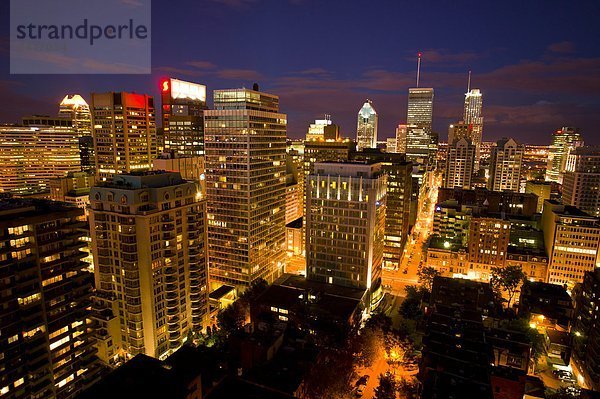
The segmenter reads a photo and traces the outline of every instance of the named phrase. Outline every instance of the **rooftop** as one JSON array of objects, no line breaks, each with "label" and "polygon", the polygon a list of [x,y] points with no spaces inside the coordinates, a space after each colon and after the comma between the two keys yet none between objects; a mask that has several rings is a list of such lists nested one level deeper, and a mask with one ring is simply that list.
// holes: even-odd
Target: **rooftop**
[{"label": "rooftop", "polygon": [[0,222],[14,222],[15,226],[21,220],[33,217],[45,216],[53,213],[57,213],[64,217],[74,216],[66,213],[71,212],[83,214],[83,210],[71,205],[65,203],[42,199],[24,198],[7,198],[0,200]]}]

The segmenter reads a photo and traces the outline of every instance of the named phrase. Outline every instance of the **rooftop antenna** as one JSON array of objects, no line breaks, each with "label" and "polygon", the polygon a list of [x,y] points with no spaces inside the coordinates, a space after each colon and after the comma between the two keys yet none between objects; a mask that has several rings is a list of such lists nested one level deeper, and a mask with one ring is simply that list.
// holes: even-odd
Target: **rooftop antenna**
[{"label": "rooftop antenna", "polygon": [[422,53],[420,52],[418,52],[418,59],[417,70],[416,81],[416,85],[417,89],[419,87],[420,73],[421,59]]},{"label": "rooftop antenna", "polygon": [[469,69],[468,76],[468,82],[467,93],[471,92],[470,91],[471,81],[471,72]]}]

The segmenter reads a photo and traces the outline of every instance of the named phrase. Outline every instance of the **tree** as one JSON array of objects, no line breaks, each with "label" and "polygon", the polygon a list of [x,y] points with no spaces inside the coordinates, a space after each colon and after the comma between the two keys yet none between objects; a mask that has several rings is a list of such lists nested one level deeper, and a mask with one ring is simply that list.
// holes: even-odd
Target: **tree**
[{"label": "tree", "polygon": [[436,269],[429,266],[421,268],[418,272],[418,278],[419,282],[427,291],[431,292],[433,281],[435,277],[440,275],[440,272]]},{"label": "tree", "polygon": [[385,375],[380,373],[379,378],[379,385],[375,388],[375,392],[374,399],[396,399],[396,392],[397,388],[396,383],[394,377],[388,374]]},{"label": "tree", "polygon": [[304,383],[304,391],[307,397],[313,399],[342,399],[351,398],[350,393],[352,389],[350,382],[354,374],[353,356],[348,350],[341,350],[333,351],[325,350],[321,354],[313,366],[309,370]]},{"label": "tree", "polygon": [[402,379],[398,385],[398,389],[402,394],[403,397],[407,399],[419,399],[418,386],[418,382],[413,379]]},{"label": "tree", "polygon": [[505,293],[508,295],[507,308],[509,308],[514,297],[518,291],[521,285],[526,279],[526,275],[520,266],[512,265],[514,266],[498,267],[491,267],[490,285],[498,297],[502,299],[502,294]]},{"label": "tree", "polygon": [[406,297],[400,306],[400,313],[405,319],[415,320],[419,319],[422,315],[421,307],[421,303],[424,297],[426,292],[426,288],[422,286],[408,286],[404,288],[406,292]]}]

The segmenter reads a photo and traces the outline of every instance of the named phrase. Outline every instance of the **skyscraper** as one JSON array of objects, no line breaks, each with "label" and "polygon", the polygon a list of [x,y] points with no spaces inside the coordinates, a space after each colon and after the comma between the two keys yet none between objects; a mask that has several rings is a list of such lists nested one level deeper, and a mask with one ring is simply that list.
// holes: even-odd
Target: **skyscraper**
[{"label": "skyscraper", "polygon": [[90,226],[96,270],[95,276],[97,293],[93,301],[98,323],[96,341],[103,361],[110,364],[121,356],[130,357],[140,353],[155,357],[164,357],[179,348],[189,333],[200,333],[208,324],[208,280],[206,214],[206,201],[202,199],[196,182],[183,181],[179,173],[161,172],[139,172],[134,174],[116,175],[112,181],[92,188],[90,192]]},{"label": "skyscraper", "polygon": [[434,92],[433,88],[420,88],[409,88],[407,119],[407,128],[406,151],[408,160],[422,164],[428,163],[432,155],[432,144],[434,140],[432,129],[432,117]]},{"label": "skyscraper", "polygon": [[470,89],[465,95],[464,112],[463,121],[468,124],[479,125],[483,125],[482,106],[482,94],[480,89]]},{"label": "skyscraper", "polygon": [[0,182],[0,192],[8,192],[16,194],[33,194],[48,191],[50,179],[65,176],[70,172],[76,172],[81,170],[81,164],[78,137],[72,127],[52,126],[32,126],[28,127],[7,125],[9,126],[0,126]]},{"label": "skyscraper", "polygon": [[371,290],[375,290],[380,286],[384,247],[387,177],[381,170],[382,165],[378,163],[329,162],[315,164],[315,172],[308,177],[306,215],[307,221],[306,246],[307,268],[307,278],[325,283]]},{"label": "skyscraper", "polygon": [[572,127],[563,127],[560,129],[555,131],[552,136],[551,144],[549,148],[547,169],[546,174],[546,180],[553,181],[562,184],[563,175],[565,168],[568,156],[573,149],[583,145],[583,141],[578,128]]},{"label": "skyscraper", "polygon": [[197,156],[204,155],[204,111],[207,107],[206,102],[206,86],[199,84],[171,78],[161,81],[161,93],[162,105],[161,109],[164,147],[164,151],[173,151],[182,156]]},{"label": "skyscraper", "polygon": [[271,282],[283,271],[285,251],[285,195],[286,165],[286,115],[279,112],[279,97],[259,91],[256,84],[253,90],[243,88],[214,91],[214,110],[205,111],[205,139],[209,234],[209,254],[211,265],[212,282],[244,287],[261,277]]},{"label": "skyscraper", "polygon": [[505,191],[505,190],[518,192],[520,186],[521,170],[524,151],[523,145],[518,143],[513,138],[503,138],[496,143],[492,150],[490,165],[490,175],[488,183],[488,189],[492,191]]},{"label": "skyscraper", "polygon": [[92,93],[92,121],[96,162],[96,172],[97,180],[108,181],[116,174],[152,169],[152,161],[156,156],[157,149],[154,98],[148,95],[122,92],[111,92],[109,93]]},{"label": "skyscraper", "polygon": [[573,149],[568,157],[563,178],[563,203],[574,206],[594,216],[600,216],[600,147],[581,147]]},{"label": "skyscraper", "polygon": [[359,151],[365,148],[377,148],[377,132],[378,116],[371,102],[368,98],[361,108],[358,113],[357,132],[357,148]]},{"label": "skyscraper", "polygon": [[83,389],[93,383],[98,375],[99,367],[91,335],[90,310],[90,296],[93,290],[93,274],[84,269],[86,265],[81,260],[84,255],[79,249],[86,244],[80,241],[82,235],[81,228],[85,223],[78,220],[84,213],[83,209],[50,201],[16,199],[0,201],[0,243],[2,250],[0,261],[3,276],[0,280],[0,316],[2,327],[0,391],[3,398],[73,398]]},{"label": "skyscraper", "polygon": [[60,103],[58,116],[61,118],[71,119],[74,130],[81,136],[92,136],[91,117],[90,107],[87,102],[78,93],[73,95],[66,95]]},{"label": "skyscraper", "polygon": [[351,154],[351,159],[355,161],[382,163],[381,171],[387,175],[386,213],[383,264],[384,268],[397,269],[400,265],[402,254],[409,235],[411,220],[411,206],[413,202],[412,189],[412,171],[413,163],[407,161],[404,154],[383,152],[378,149],[368,149]]},{"label": "skyscraper", "polygon": [[455,139],[451,145],[449,145],[447,155],[444,182],[444,187],[449,188],[453,188],[457,187],[465,189],[472,189],[472,178],[474,171],[475,147],[469,138],[465,138]]},{"label": "skyscraper", "polygon": [[94,171],[95,167],[95,159],[91,120],[91,114],[89,106],[82,96],[76,94],[72,95],[66,95],[59,106],[59,118],[64,118],[71,121],[74,130],[78,136],[82,171]]}]

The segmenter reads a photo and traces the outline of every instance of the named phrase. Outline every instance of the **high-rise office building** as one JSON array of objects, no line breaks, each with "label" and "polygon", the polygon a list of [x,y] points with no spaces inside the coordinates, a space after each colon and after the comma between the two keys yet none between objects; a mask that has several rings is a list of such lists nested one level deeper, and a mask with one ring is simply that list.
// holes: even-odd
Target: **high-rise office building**
[{"label": "high-rise office building", "polygon": [[428,135],[432,130],[432,122],[433,102],[434,92],[433,88],[409,88],[407,119],[407,124],[420,126],[425,128]]},{"label": "high-rise office building", "polygon": [[97,324],[96,339],[101,359],[111,365],[121,357],[128,358],[140,353],[155,357],[164,357],[180,347],[190,332],[199,334],[208,324],[208,278],[206,212],[206,201],[202,199],[196,183],[183,180],[179,173],[161,172],[139,172],[134,174],[116,175],[112,181],[92,188],[90,192],[90,226],[96,270],[95,275],[97,293],[94,299]]},{"label": "high-rise office building", "polygon": [[488,182],[488,189],[492,191],[513,191],[518,192],[520,187],[521,169],[524,151],[523,145],[518,143],[513,138],[503,138],[497,142],[495,147],[492,148],[490,164],[490,176]]},{"label": "high-rise office building", "polygon": [[482,107],[482,94],[480,89],[472,89],[467,93],[465,93],[464,111],[463,120],[466,124],[481,125],[483,124]]},{"label": "high-rise office building", "polygon": [[316,163],[314,173],[309,175],[307,190],[306,216],[307,220],[306,233],[307,278],[330,284],[359,288],[374,291],[380,286],[384,247],[387,177],[382,171],[381,163],[326,162]]},{"label": "high-rise office building", "polygon": [[302,205],[303,201],[300,180],[297,178],[302,178],[305,176],[297,171],[296,166],[291,156],[287,153],[286,158],[286,206],[285,215],[286,213],[285,221],[286,225],[303,216],[303,212]]},{"label": "high-rise office building", "polygon": [[116,174],[147,170],[152,169],[152,161],[156,156],[157,146],[154,99],[150,95],[121,92],[110,92],[108,93],[92,93],[92,128],[94,139],[94,148],[96,159],[96,172],[97,180],[105,181],[110,179]]},{"label": "high-rise office building", "polygon": [[463,120],[466,125],[469,126],[470,131],[470,137],[476,149],[476,161],[475,165],[477,171],[479,168],[480,148],[482,140],[483,126],[483,120],[482,109],[483,97],[480,89],[470,89],[465,95]]},{"label": "high-rise office building", "polygon": [[357,130],[357,148],[359,151],[365,148],[377,148],[377,142],[378,116],[371,102],[368,98],[361,108],[358,113]]},{"label": "high-rise office building", "polygon": [[91,120],[91,113],[88,103],[78,94],[65,96],[59,106],[58,118],[64,118],[72,122],[72,126],[79,138],[79,142],[81,163],[81,171],[94,171],[95,165],[95,160]]},{"label": "high-rise office building", "polygon": [[409,88],[407,119],[407,129],[406,152],[408,160],[422,164],[430,163],[433,149],[432,146],[434,141],[437,149],[437,140],[434,140],[432,129],[432,118],[434,90],[431,88],[415,88]]},{"label": "high-rise office building", "polygon": [[65,118],[71,120],[74,130],[81,136],[92,136],[91,117],[90,107],[87,102],[78,94],[73,95],[66,95],[61,102],[59,106],[59,112],[58,114],[59,118]]},{"label": "high-rise office building", "polygon": [[258,91],[258,84],[252,90],[243,88],[214,91],[214,110],[205,110],[205,140],[209,233],[209,254],[211,265],[212,282],[244,287],[261,278],[272,281],[283,271],[285,250],[286,115],[279,112],[279,96]]},{"label": "high-rise office building", "polygon": [[206,86],[200,84],[169,78],[161,82],[161,95],[162,105],[161,109],[162,123],[162,142],[164,151],[173,151],[181,156],[199,156],[204,155],[204,111],[207,107],[206,102]]},{"label": "high-rise office building", "polygon": [[453,188],[458,187],[464,189],[472,189],[472,178],[474,171],[475,152],[476,150],[474,145],[469,138],[454,139],[456,140],[448,147],[444,180],[444,187],[449,188]]},{"label": "high-rise office building", "polygon": [[50,179],[65,176],[70,172],[76,172],[81,170],[81,164],[78,138],[72,127],[52,126],[9,126],[0,126],[0,192],[9,192],[15,194],[33,194],[48,191]]},{"label": "high-rise office building", "polygon": [[563,203],[574,206],[594,216],[600,216],[600,147],[580,147],[575,149],[569,154],[563,177]]},{"label": "high-rise office building", "polygon": [[332,123],[330,115],[326,114],[324,119],[317,119],[314,123],[310,124],[306,136],[307,141],[339,140],[339,126]]},{"label": "high-rise office building", "polygon": [[568,156],[573,149],[583,145],[583,141],[578,128],[572,127],[563,127],[555,131],[552,135],[552,139],[548,154],[548,160],[546,174],[546,180],[556,182],[562,184],[562,180]]},{"label": "high-rise office building", "polygon": [[0,395],[5,398],[73,398],[83,389],[93,383],[98,376],[99,368],[91,335],[90,312],[90,296],[93,290],[93,275],[86,270],[86,264],[81,260],[84,255],[79,249],[85,245],[80,239],[82,234],[80,229],[85,223],[78,220],[83,214],[82,209],[51,201],[13,199],[0,201],[0,267],[2,274],[0,281],[0,318],[2,322],[0,369]]},{"label": "high-rise office building", "polygon": [[600,308],[598,305],[598,298],[600,298],[600,269],[596,269],[585,273],[583,282],[575,298],[575,312],[572,330],[574,337],[573,343],[574,355],[573,359],[582,375],[587,386],[595,391],[600,390],[600,365],[598,361],[598,353],[600,353]]},{"label": "high-rise office building", "polygon": [[570,287],[583,281],[584,273],[595,269],[598,265],[598,253],[600,246],[600,224],[599,219],[584,212],[575,207],[568,205],[563,205],[553,200],[547,200],[544,204],[541,220],[545,246],[550,262],[548,268],[548,283],[561,285],[566,284]]},{"label": "high-rise office building", "polygon": [[407,125],[405,124],[399,124],[396,128],[396,152],[401,153],[406,153],[407,139]]},{"label": "high-rise office building", "polygon": [[413,163],[406,161],[404,154],[386,153],[376,149],[367,149],[352,154],[351,159],[356,161],[381,163],[383,173],[387,174],[387,190],[383,266],[390,269],[396,269],[400,266],[400,262],[409,234],[411,222],[411,206],[413,206],[412,185],[413,187],[412,176]]}]

